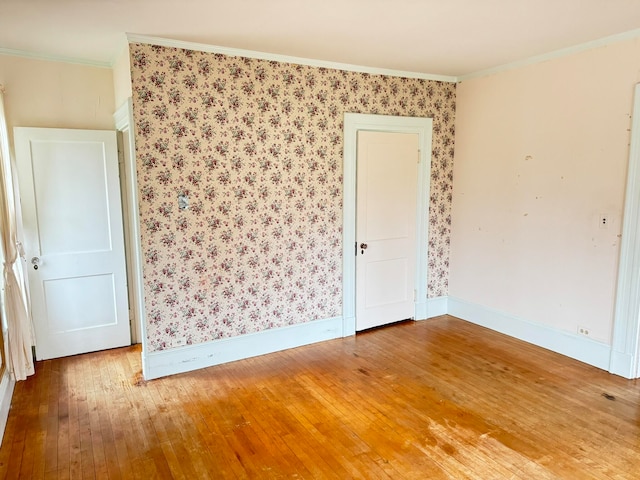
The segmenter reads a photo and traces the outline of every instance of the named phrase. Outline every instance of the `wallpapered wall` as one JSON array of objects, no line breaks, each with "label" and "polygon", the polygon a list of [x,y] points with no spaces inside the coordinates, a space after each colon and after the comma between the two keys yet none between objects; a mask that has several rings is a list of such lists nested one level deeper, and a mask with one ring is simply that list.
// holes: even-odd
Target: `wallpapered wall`
[{"label": "wallpapered wall", "polygon": [[[145,300],[149,351],[171,348],[173,338],[184,336],[192,344],[342,315],[342,189],[343,117],[345,112],[434,117],[434,123],[429,228],[429,298],[448,294],[449,252],[455,105],[455,85],[441,82],[381,76],[132,43],[130,47],[144,271]],[[178,195],[188,196],[189,208],[179,209]]]}]

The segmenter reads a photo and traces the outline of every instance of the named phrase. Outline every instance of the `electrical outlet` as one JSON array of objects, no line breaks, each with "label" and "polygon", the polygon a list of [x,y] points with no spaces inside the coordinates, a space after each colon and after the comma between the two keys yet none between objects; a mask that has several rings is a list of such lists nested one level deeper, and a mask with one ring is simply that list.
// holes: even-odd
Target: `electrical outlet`
[{"label": "electrical outlet", "polygon": [[172,346],[174,347],[185,346],[186,344],[186,337],[179,337],[174,339],[173,338]]},{"label": "electrical outlet", "polygon": [[588,328],[582,326],[578,326],[577,330],[578,334],[585,336],[590,336],[590,332]]},{"label": "electrical outlet", "polygon": [[604,229],[608,228],[610,220],[609,221],[609,216],[606,214],[601,214],[599,217],[599,227],[602,229]]}]

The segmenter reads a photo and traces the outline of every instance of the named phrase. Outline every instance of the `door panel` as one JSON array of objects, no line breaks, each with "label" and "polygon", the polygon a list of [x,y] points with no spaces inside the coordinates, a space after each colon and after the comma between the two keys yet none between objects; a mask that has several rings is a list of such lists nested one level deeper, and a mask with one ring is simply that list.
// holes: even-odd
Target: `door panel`
[{"label": "door panel", "polygon": [[[105,295],[101,292],[115,292],[114,275],[105,274],[71,278],[60,278],[43,281],[44,295],[49,322],[50,334],[58,334],[114,325],[116,318],[115,300],[112,295]],[[93,310],[94,315],[86,315]]]},{"label": "door panel", "polygon": [[[410,272],[407,258],[400,258],[391,260],[371,261],[366,263],[365,281],[366,285],[365,308],[382,307],[380,306],[391,305],[398,301],[404,301],[408,300],[407,293],[409,287],[407,278]],[[398,279],[398,281],[390,284],[387,279]]]},{"label": "door panel", "polygon": [[115,132],[29,128],[15,128],[16,155],[21,198],[27,259],[35,259],[28,266],[28,276],[36,338],[36,356],[40,360],[129,345],[130,337],[122,220],[118,172],[117,146]]},{"label": "door panel", "polygon": [[418,148],[418,136],[413,134],[359,131],[357,157],[357,196],[356,233],[357,243],[356,274],[356,331],[414,317],[415,313],[414,291],[416,252],[416,203],[419,153]]},{"label": "door panel", "polygon": [[[72,148],[68,142],[31,141],[31,152],[34,189],[36,193],[37,227],[39,234],[41,255],[60,254],[76,252],[105,251],[111,250],[107,167],[102,144],[96,142],[76,143]],[[84,229],[83,235],[69,235],[68,229]],[[92,229],[85,229],[86,225],[91,225]],[[59,228],[62,224],[67,228]]]}]

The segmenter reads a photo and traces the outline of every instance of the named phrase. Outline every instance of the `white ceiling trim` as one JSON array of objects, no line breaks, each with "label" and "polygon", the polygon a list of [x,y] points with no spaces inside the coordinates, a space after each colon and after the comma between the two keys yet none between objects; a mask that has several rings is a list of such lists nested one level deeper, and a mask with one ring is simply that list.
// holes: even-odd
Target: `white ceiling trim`
[{"label": "white ceiling trim", "polygon": [[20,57],[38,60],[68,63],[85,66],[88,66],[100,68],[106,68],[111,69],[113,66],[111,62],[103,62],[60,56],[36,53],[19,50],[0,48],[0,55],[4,55]]},{"label": "white ceiling trim", "polygon": [[571,55],[602,47],[623,41],[640,37],[640,29],[636,29],[630,31],[606,37],[581,44],[566,48],[516,61],[495,67],[464,75],[457,77],[458,82],[462,82],[470,79],[482,77],[539,63]]},{"label": "white ceiling trim", "polygon": [[428,74],[416,72],[394,70],[348,64],[269,53],[203,44],[135,34],[127,33],[128,43],[139,43],[213,53],[222,54],[230,56],[242,57],[317,67],[378,75],[439,81],[451,83],[458,83],[458,77],[452,76]]},{"label": "white ceiling trim", "polygon": [[[450,83],[456,83],[475,78],[487,76],[571,55],[640,37],[640,28],[540,55],[535,56],[487,69],[460,76],[439,75],[379,68],[319,60],[226,47],[127,33],[126,37],[128,43],[140,43],[236,56],[303,65],[372,74],[440,81]],[[105,62],[54,55],[44,54],[12,49],[0,48],[0,55],[7,55],[46,61],[60,62],[100,68],[113,68],[113,62]]]}]

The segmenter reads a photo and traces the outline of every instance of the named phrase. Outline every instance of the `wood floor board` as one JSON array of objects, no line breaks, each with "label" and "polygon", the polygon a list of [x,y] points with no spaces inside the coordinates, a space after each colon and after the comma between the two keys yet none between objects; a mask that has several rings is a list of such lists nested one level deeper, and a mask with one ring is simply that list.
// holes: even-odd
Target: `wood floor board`
[{"label": "wood floor board", "polygon": [[[365,398],[370,395],[375,398],[377,403],[383,401],[379,392],[383,391],[385,386],[377,380],[378,373],[370,362],[363,362],[363,357],[359,356],[358,362],[356,364],[356,371],[365,375],[366,380],[363,382],[357,382],[356,391],[357,389],[359,398]],[[390,405],[396,401],[396,396],[391,389],[391,395],[385,399],[385,404]],[[379,413],[375,410],[375,405],[369,411],[372,416],[371,418],[374,422],[385,424],[375,420]],[[393,419],[393,423],[403,424],[404,415],[397,414]],[[396,412],[406,412],[408,407],[406,404],[401,404]],[[419,441],[414,441],[418,439],[409,437],[415,447],[421,449]],[[429,476],[434,477],[437,475],[437,469],[432,468]],[[392,424],[387,424],[388,429],[392,428]],[[449,465],[445,467],[451,470],[453,467]],[[430,458],[434,459],[436,455],[431,455]],[[455,473],[460,473],[455,468]],[[353,406],[357,409],[357,404]],[[382,435],[386,434],[383,431]]]},{"label": "wood floor board", "polygon": [[[518,389],[518,385],[528,385],[524,382],[513,382],[510,388],[508,383],[503,386],[504,400],[516,404],[530,404],[528,412],[518,415],[520,423],[526,423],[533,419],[533,423],[528,424],[532,431],[538,430],[542,433],[553,430],[554,434],[540,439],[548,445],[553,445],[556,436],[564,429],[569,429],[569,435],[579,432],[583,441],[578,445],[583,451],[590,443],[594,445],[593,451],[600,449],[603,441],[602,435],[608,436],[606,429],[602,432],[594,432],[582,413],[598,406],[594,405],[590,406],[580,404],[572,405],[571,399],[566,400],[567,406],[562,407],[563,403],[558,401],[557,395],[552,397],[541,395],[533,396],[533,403],[528,399],[526,390]],[[548,412],[553,412],[557,419],[557,409],[564,413],[562,425],[556,422],[556,428],[548,429],[550,423],[556,421]],[[584,457],[574,444],[567,453],[575,458]],[[619,445],[621,454],[624,454],[624,445]],[[486,412],[485,416],[490,416],[491,412]],[[599,404],[603,403],[600,397]]]},{"label": "wood floor board", "polygon": [[602,480],[639,478],[640,438],[640,380],[629,381],[554,353],[449,316],[424,321],[402,323],[339,339],[151,381],[142,380],[139,346],[36,363],[36,375],[16,385],[0,455],[0,478],[97,478],[120,479],[138,478],[305,479],[559,479]]},{"label": "wood floor board", "polygon": [[[320,405],[341,422],[348,421],[350,426],[359,438],[363,439],[384,463],[388,463],[392,466],[399,462],[401,457],[409,457],[408,446],[405,438],[397,433],[396,424],[383,415],[363,397],[359,396],[360,404],[347,400],[352,397],[353,393],[346,390],[339,390],[339,386],[332,384],[325,384],[324,389],[313,388],[320,382],[315,378],[304,374],[299,376],[298,380],[302,385],[306,385],[309,393],[316,401]],[[431,462],[425,461],[422,467],[425,474],[437,475],[439,467]],[[417,459],[422,464],[423,458]],[[376,392],[372,392],[373,396],[377,396]],[[340,398],[339,402],[334,400]],[[350,421],[355,418],[355,422]]]},{"label": "wood floor board", "polygon": [[216,400],[213,398],[209,401],[202,400],[198,390],[201,383],[198,378],[191,378],[186,383],[187,387],[194,392],[197,399],[198,413],[194,415],[194,424],[201,439],[202,445],[206,452],[209,464],[210,471],[224,478],[241,478],[247,474],[235,455],[233,450],[230,446],[225,437],[226,431],[221,428],[220,423],[221,414],[215,407]]},{"label": "wood floor board", "polygon": [[[544,414],[548,409],[548,405],[543,405],[541,409],[539,405],[534,407],[538,409],[536,416],[535,412],[529,412],[523,415],[522,412],[515,416],[519,418],[519,422],[525,422],[529,419],[535,419],[539,421],[541,415],[545,421]],[[537,449],[534,445],[542,444],[551,448],[554,444],[554,438],[539,438],[540,442],[532,442],[527,449],[528,450],[532,447]],[[501,438],[503,442],[508,441],[513,447],[513,440],[520,441],[517,437],[513,436],[511,439],[505,438],[505,430],[501,434]],[[526,397],[519,399],[516,397],[503,399],[504,401],[521,403],[526,400]],[[489,397],[483,398],[482,396],[478,397],[481,392],[477,390],[474,393],[476,398],[482,398],[482,403],[485,403]],[[466,389],[473,388],[468,383],[465,385],[460,385],[453,388],[462,389]],[[542,456],[542,452],[531,452],[530,455],[533,458]],[[455,379],[459,378],[460,372],[448,372],[454,374],[449,377]],[[521,444],[517,446],[519,450],[525,450],[524,445]],[[481,378],[483,377],[479,374],[470,378]],[[495,430],[498,430],[499,421],[498,424],[494,423]],[[584,473],[586,478],[590,477],[589,473]],[[509,385],[505,385],[503,389],[509,389]],[[488,417],[489,415],[486,411],[483,416]],[[477,414],[478,412],[473,408],[470,409]],[[497,402],[496,407],[499,407],[501,404]],[[530,425],[529,428],[535,427],[535,425]],[[571,455],[567,455],[568,459],[572,457]],[[446,418],[450,415],[445,415],[444,418]],[[483,413],[481,410],[479,413]]]},{"label": "wood floor board", "polygon": [[[276,477],[283,475],[301,475],[303,479],[309,472],[305,469],[300,469],[300,464],[296,460],[295,454],[290,450],[282,439],[282,434],[278,434],[274,435],[275,430],[270,427],[283,421],[276,421],[271,415],[270,410],[264,408],[265,403],[261,401],[262,396],[255,398],[255,399],[248,395],[243,395],[239,400],[242,409],[247,411],[246,419],[252,427],[252,432],[256,437],[260,444],[264,449],[267,466],[272,474]],[[290,416],[287,420],[291,420]],[[216,419],[212,419],[214,423]]]},{"label": "wood floor board", "polygon": [[95,355],[92,364],[92,368],[94,373],[93,381],[95,389],[91,398],[92,418],[91,429],[99,431],[101,436],[101,444],[104,457],[104,469],[106,469],[107,478],[114,479],[122,478],[122,473],[118,464],[118,453],[110,416],[110,409],[105,407],[103,399],[111,393],[111,381],[108,373],[109,369],[104,367],[107,362],[104,355]]},{"label": "wood floor board", "polygon": [[[105,373],[109,374],[102,378],[105,380],[105,390],[102,404],[102,408],[108,413],[108,420],[110,425],[113,442],[113,448],[116,454],[117,467],[124,478],[131,478],[133,475],[133,463],[135,459],[130,458],[127,447],[126,436],[126,431],[129,421],[128,416],[129,410],[125,397],[126,391],[124,387],[129,378],[123,375],[122,371],[117,368],[118,361],[125,360],[117,357],[107,357],[104,367]],[[106,418],[102,423],[106,424]]]}]

